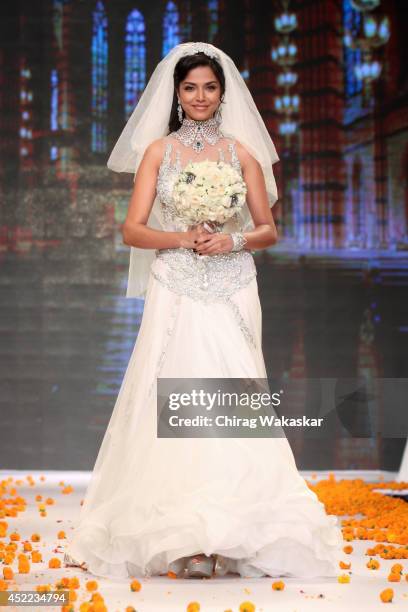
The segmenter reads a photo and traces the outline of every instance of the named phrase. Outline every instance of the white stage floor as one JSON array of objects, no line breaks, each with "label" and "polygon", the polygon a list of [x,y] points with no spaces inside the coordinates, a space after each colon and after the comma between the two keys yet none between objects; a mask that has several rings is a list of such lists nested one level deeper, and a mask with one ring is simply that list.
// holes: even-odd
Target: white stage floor
[{"label": "white stage floor", "polygon": [[[80,505],[90,476],[90,472],[34,471],[1,470],[0,475],[2,482],[9,477],[24,480],[24,485],[18,488],[18,493],[27,500],[27,510],[16,517],[6,517],[0,520],[8,522],[7,536],[0,540],[5,543],[9,543],[9,536],[14,530],[19,533],[22,541],[31,539],[31,534],[39,532],[42,541],[33,544],[33,548],[42,552],[43,563],[32,563],[30,574],[19,574],[17,568],[17,556],[11,567],[15,574],[9,588],[13,590],[35,590],[37,585],[49,584],[54,591],[56,581],[64,577],[77,577],[81,583],[73,610],[79,610],[79,604],[91,598],[85,587],[87,580],[96,580],[109,612],[125,611],[127,606],[133,606],[137,612],[186,612],[189,602],[196,601],[201,605],[200,612],[239,612],[240,604],[246,601],[253,602],[256,612],[354,611],[385,610],[379,596],[380,592],[389,587],[395,591],[391,610],[408,610],[408,581],[403,577],[400,583],[391,583],[387,581],[390,568],[397,561],[378,558],[381,569],[373,571],[365,567],[369,557],[365,556],[366,548],[377,543],[366,540],[352,540],[353,554],[344,554],[341,560],[352,563],[351,570],[339,570],[338,574],[350,573],[350,584],[339,584],[336,579],[316,579],[312,580],[283,578],[285,585],[284,591],[272,591],[273,578],[244,579],[233,575],[208,579],[172,579],[164,576],[138,579],[142,586],[139,592],[130,592],[131,579],[113,582],[95,577],[77,568],[65,568],[63,564],[65,541],[57,538],[57,532],[63,529],[68,536],[79,515]],[[396,480],[397,473],[383,472],[342,471],[334,472],[336,479],[347,478],[362,478],[367,481]],[[35,495],[43,495],[43,502],[48,496],[55,500],[55,505],[47,505],[47,517],[41,517]],[[311,478],[312,472],[301,471],[302,475],[312,482],[328,477],[328,472],[313,471],[317,478]],[[62,568],[48,569],[48,560],[53,557],[60,558]],[[60,610],[60,607],[42,606],[25,606],[24,610]],[[73,493],[63,494],[61,483],[73,487]],[[408,573],[408,559],[398,561],[404,566],[403,574]],[[30,486],[27,480],[28,475],[32,476],[36,486]],[[8,606],[7,610],[22,609]],[[45,476],[45,481],[40,481],[40,476]]]}]

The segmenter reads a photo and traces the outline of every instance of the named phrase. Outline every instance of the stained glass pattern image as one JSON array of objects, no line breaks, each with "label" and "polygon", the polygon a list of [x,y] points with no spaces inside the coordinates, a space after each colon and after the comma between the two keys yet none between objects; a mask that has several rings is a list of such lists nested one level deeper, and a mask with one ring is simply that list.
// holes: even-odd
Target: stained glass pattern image
[{"label": "stained glass pattern image", "polygon": [[145,22],[142,13],[138,10],[134,8],[129,15],[126,22],[125,45],[125,119],[127,119],[133,110],[145,86],[146,76],[146,45]]},{"label": "stained glass pattern image", "polygon": [[93,16],[92,53],[92,121],[91,144],[92,151],[101,153],[106,151],[107,147],[107,127],[106,122],[107,118],[108,96],[108,22],[103,2],[98,0]]}]

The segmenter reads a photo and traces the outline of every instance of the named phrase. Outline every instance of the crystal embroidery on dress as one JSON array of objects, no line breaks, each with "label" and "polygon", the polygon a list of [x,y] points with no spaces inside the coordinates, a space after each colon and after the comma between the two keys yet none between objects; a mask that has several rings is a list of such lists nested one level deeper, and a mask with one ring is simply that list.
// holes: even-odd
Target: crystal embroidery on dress
[{"label": "crystal embroidery on dress", "polygon": [[[186,223],[178,217],[174,207],[172,195],[174,186],[181,171],[191,161],[202,161],[206,160],[219,161],[230,163],[242,176],[242,170],[236,150],[235,143],[232,139],[222,138],[215,145],[211,145],[206,141],[203,151],[199,153],[195,153],[191,148],[182,146],[177,139],[170,135],[165,138],[166,144],[163,159],[159,169],[157,181],[157,195],[160,202],[162,211],[166,226],[166,231],[185,231],[188,227]],[[237,231],[240,229],[237,219],[233,218],[224,227],[226,232],[233,231]]]}]

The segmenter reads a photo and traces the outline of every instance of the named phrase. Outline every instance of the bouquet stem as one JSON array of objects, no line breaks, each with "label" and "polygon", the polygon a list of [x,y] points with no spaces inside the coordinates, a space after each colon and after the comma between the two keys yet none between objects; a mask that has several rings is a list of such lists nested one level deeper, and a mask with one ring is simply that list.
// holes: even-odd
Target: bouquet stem
[{"label": "bouquet stem", "polygon": [[223,228],[224,224],[224,223],[213,221],[207,221],[203,223],[203,227],[208,231],[212,233],[217,232],[221,232]]}]

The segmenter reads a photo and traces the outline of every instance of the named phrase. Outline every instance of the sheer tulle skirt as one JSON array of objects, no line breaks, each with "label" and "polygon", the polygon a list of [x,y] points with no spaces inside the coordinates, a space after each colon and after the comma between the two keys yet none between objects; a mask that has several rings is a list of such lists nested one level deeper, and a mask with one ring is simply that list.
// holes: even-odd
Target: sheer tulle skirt
[{"label": "sheer tulle skirt", "polygon": [[166,574],[170,563],[178,558],[198,553],[219,554],[237,560],[237,571],[243,576],[336,576],[341,553],[342,537],[337,517],[326,513],[323,505],[298,472],[287,438],[209,438],[179,439],[157,438],[156,393],[150,394],[151,384],[157,374],[165,377],[246,377],[267,378],[261,346],[262,317],[256,278],[234,295],[233,299],[256,342],[257,349],[248,342],[229,306],[223,303],[204,304],[185,296],[178,296],[150,276],[141,327],[97,458],[78,523],[69,541],[67,551],[75,560],[86,563],[90,572],[97,576],[120,579],[132,576]]}]

